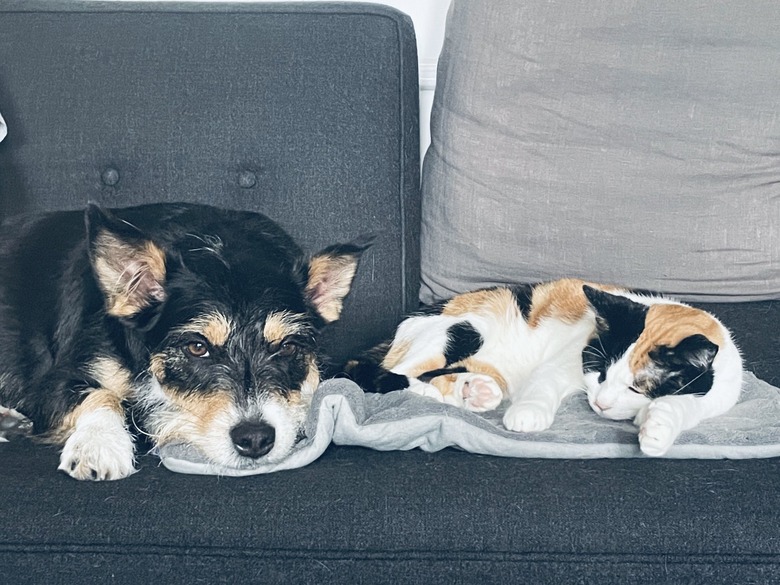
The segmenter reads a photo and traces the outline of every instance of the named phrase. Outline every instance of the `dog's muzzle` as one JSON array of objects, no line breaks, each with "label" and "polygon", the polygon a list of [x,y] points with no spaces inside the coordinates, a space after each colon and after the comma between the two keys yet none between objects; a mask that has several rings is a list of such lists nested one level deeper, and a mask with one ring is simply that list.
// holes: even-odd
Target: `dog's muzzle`
[{"label": "dog's muzzle", "polygon": [[257,459],[265,455],[270,452],[274,445],[276,434],[274,427],[262,421],[244,421],[235,426],[230,432],[230,436],[237,453],[242,456],[253,459]]}]

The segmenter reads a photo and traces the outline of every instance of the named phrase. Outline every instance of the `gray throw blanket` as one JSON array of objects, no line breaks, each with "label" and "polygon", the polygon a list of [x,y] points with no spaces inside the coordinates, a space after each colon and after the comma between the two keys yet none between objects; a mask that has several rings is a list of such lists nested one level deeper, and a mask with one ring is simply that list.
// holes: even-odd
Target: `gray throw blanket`
[{"label": "gray throw blanket", "polygon": [[[351,381],[339,379],[323,382],[315,395],[306,426],[306,437],[284,461],[273,465],[259,465],[250,469],[225,468],[210,464],[192,448],[181,444],[161,448],[158,453],[164,465],[170,470],[183,473],[243,476],[301,467],[317,459],[330,444],[363,446],[379,450],[405,450],[417,448],[432,452],[453,446],[474,453],[510,457],[571,458],[599,458],[644,457],[638,447],[636,427],[629,421],[611,421],[600,417],[591,410],[583,393],[572,396],[563,404],[551,428],[544,432],[526,434],[509,432],[500,425],[506,402],[495,412],[476,414],[401,390],[384,395],[365,393]],[[780,390],[747,372],[740,402],[725,415],[705,421],[695,428],[682,434],[667,454],[667,458],[734,459],[780,456]]]}]

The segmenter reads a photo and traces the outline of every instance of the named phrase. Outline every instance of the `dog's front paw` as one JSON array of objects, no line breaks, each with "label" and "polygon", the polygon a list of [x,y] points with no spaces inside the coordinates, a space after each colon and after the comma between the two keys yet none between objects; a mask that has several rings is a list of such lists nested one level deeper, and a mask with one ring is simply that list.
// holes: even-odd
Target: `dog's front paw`
[{"label": "dog's front paw", "polygon": [[75,479],[99,481],[121,479],[130,475],[135,471],[134,462],[134,446],[132,437],[125,428],[120,416],[110,410],[102,409],[81,417],[74,431],[67,440],[62,452],[58,469],[65,472]]},{"label": "dog's front paw", "polygon": [[657,399],[648,405],[636,416],[635,423],[640,425],[639,436],[640,450],[648,456],[657,457],[664,456],[682,431],[682,422],[680,412],[671,404],[661,399]]},{"label": "dog's front paw", "polygon": [[501,402],[503,397],[502,391],[493,378],[485,375],[477,374],[463,374],[458,377],[456,391],[463,400],[463,407],[467,410],[474,412],[485,412],[497,408]]},{"label": "dog's front paw", "polygon": [[508,430],[518,432],[536,432],[545,430],[549,428],[553,421],[555,413],[548,407],[543,404],[534,402],[518,402],[512,404],[507,410],[503,418],[503,424]]}]

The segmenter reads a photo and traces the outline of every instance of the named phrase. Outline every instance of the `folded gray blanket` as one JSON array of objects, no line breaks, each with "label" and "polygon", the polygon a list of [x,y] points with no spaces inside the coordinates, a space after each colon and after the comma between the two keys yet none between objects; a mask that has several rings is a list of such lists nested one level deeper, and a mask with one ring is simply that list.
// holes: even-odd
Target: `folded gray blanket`
[{"label": "folded gray blanket", "polygon": [[[415,447],[431,452],[454,446],[473,453],[510,457],[566,458],[600,458],[645,457],[638,448],[637,429],[630,421],[612,421],[599,417],[589,407],[584,393],[572,396],[563,404],[551,428],[543,432],[526,434],[507,431],[500,424],[507,402],[495,411],[478,415],[410,393],[401,391],[384,394],[366,394],[352,381],[337,379],[323,382],[316,392],[306,426],[306,437],[284,461],[271,465],[260,464],[248,470],[213,466],[190,446],[172,445],[161,448],[158,453],[164,465],[174,472],[236,476],[250,475],[300,467],[317,459],[330,444],[363,446],[379,450],[407,450]],[[780,390],[747,372],[740,402],[725,415],[705,421],[695,428],[682,434],[667,454],[667,458],[734,459],[780,456]]]}]

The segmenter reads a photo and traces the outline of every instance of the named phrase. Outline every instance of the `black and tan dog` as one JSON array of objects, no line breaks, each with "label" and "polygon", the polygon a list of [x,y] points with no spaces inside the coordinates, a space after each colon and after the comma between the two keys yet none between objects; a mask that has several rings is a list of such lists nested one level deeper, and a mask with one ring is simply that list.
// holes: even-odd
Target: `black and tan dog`
[{"label": "black and tan dog", "polygon": [[158,446],[173,442],[192,444],[219,466],[247,467],[258,461],[275,462],[287,456],[299,438],[312,395],[320,380],[316,334],[323,325],[338,319],[366,242],[331,246],[309,259],[283,230],[263,215],[188,204],[157,204],[110,211],[91,206],[83,212],[59,212],[12,220],[1,228],[0,245],[0,419],[21,413],[32,421],[34,434],[63,446],[60,468],[77,479],[119,479],[134,472],[134,441],[127,415],[130,408],[137,426]]}]

